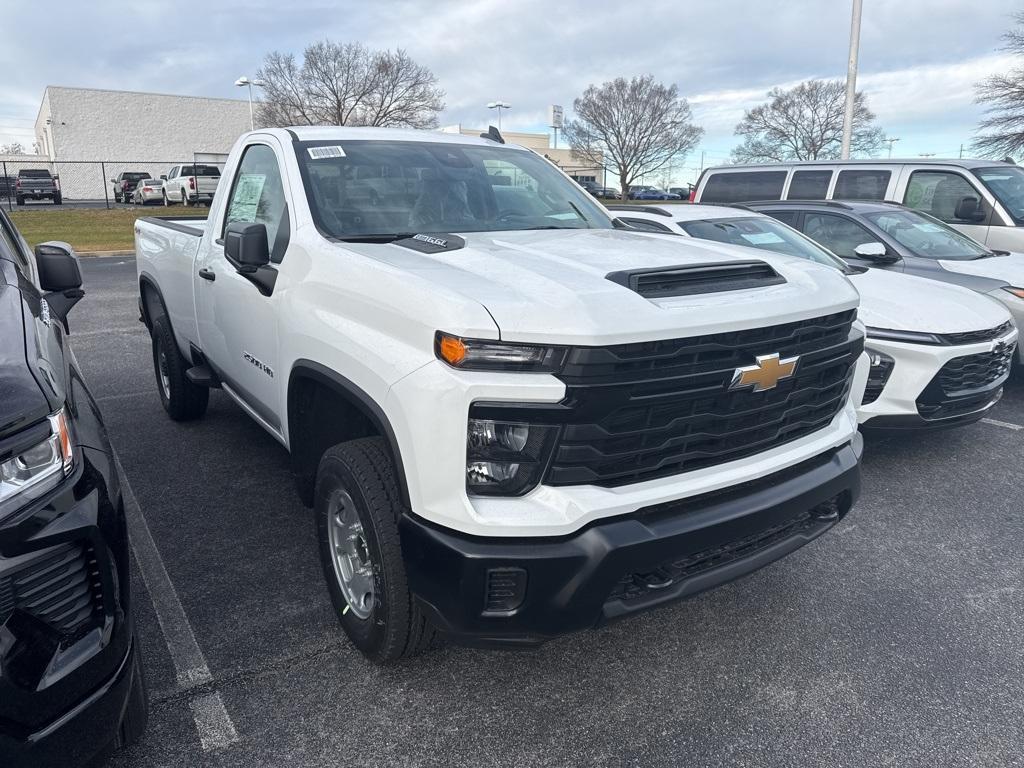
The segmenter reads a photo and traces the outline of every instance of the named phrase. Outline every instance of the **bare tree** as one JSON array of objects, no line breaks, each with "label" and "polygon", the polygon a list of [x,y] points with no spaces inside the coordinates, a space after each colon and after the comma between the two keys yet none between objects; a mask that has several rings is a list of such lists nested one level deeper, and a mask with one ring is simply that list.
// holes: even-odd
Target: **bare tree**
[{"label": "bare tree", "polygon": [[432,128],[438,125],[438,114],[444,107],[442,90],[437,87],[437,78],[428,68],[413,61],[405,51],[373,51],[358,43],[338,44],[327,40],[306,47],[301,66],[292,54],[271,53],[266,56],[257,76],[264,81],[263,97],[258,107],[258,119],[261,124],[271,126],[300,125],[346,125]]},{"label": "bare tree", "polygon": [[24,146],[19,142],[13,142],[0,146],[0,154],[11,155],[24,154],[25,152]]},{"label": "bare tree", "polygon": [[[838,80],[819,80],[806,81],[788,90],[774,88],[768,92],[769,101],[745,112],[743,119],[736,127],[735,134],[744,137],[744,142],[732,151],[735,162],[782,162],[796,160],[835,159],[841,155],[845,93],[845,82]],[[884,131],[873,124],[875,116],[868,108],[865,94],[858,92],[855,98],[851,154],[874,156],[880,151],[885,137]]]},{"label": "bare tree", "polygon": [[[974,140],[973,147],[979,154],[990,157],[1007,157],[1020,154],[1024,149],[1024,64],[1020,64],[1004,73],[990,76],[976,85],[976,102],[988,105],[986,116],[979,124],[980,135]],[[1003,35],[1004,44],[1000,49],[1018,56],[1024,56],[1024,12],[1019,12],[1013,15],[1016,27]]]},{"label": "bare tree", "polygon": [[686,100],[679,97],[677,87],[661,85],[648,75],[627,81],[621,77],[600,86],[591,85],[573,103],[574,119],[566,122],[563,131],[574,154],[595,165],[603,166],[617,177],[624,197],[633,183],[645,175],[654,173],[682,159],[696,145],[704,130],[693,123],[691,110]]}]

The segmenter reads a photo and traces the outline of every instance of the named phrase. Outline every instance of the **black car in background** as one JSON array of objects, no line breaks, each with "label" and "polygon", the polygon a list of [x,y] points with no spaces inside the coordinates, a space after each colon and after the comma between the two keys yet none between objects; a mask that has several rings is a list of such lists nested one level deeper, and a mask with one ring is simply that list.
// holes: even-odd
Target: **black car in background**
[{"label": "black car in background", "polygon": [[139,737],[147,720],[147,700],[131,612],[128,542],[122,492],[112,450],[97,406],[86,385],[68,343],[67,313],[83,295],[78,259],[66,243],[42,243],[32,254],[7,217],[0,210],[0,765],[4,768],[75,768]]},{"label": "black car in background", "polygon": [[50,199],[56,205],[62,205],[62,196],[58,178],[52,175],[48,169],[20,169],[17,176],[15,190],[16,204],[22,206],[27,199],[36,200]]}]

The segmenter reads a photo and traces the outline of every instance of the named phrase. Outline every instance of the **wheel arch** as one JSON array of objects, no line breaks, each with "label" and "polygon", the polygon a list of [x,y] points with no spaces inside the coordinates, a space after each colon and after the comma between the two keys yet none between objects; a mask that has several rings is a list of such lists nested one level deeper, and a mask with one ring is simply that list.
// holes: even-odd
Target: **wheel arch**
[{"label": "wheel arch", "polygon": [[[286,420],[289,448],[292,455],[293,470],[300,496],[308,506],[312,505],[312,485],[315,480],[315,470],[320,458],[327,449],[341,441],[376,434],[383,438],[394,461],[402,502],[408,509],[410,501],[406,472],[397,438],[389,419],[381,406],[364,390],[346,377],[323,365],[312,360],[298,359],[289,373]],[[323,405],[333,405],[328,411],[330,417],[323,421],[312,418],[317,412],[315,408],[310,412],[303,412],[303,393],[314,387],[319,393],[331,393]],[[312,433],[298,434],[311,426]],[[343,410],[340,414],[336,409],[340,404]]]}]

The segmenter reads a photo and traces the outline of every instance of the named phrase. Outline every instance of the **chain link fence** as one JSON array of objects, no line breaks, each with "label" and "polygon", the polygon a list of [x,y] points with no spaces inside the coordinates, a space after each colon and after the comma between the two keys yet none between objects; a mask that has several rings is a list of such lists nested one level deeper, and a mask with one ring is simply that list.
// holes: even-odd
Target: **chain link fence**
[{"label": "chain link fence", "polygon": [[[0,160],[0,205],[9,210],[66,205],[79,207],[112,208],[133,205],[134,180],[125,188],[122,182],[122,174],[143,175],[147,178],[157,179],[168,174],[172,167],[191,164],[214,165],[223,170],[226,155],[196,152],[191,160],[151,161],[51,161],[43,157],[36,160]],[[162,204],[162,197],[157,193],[157,198],[149,203]]]}]

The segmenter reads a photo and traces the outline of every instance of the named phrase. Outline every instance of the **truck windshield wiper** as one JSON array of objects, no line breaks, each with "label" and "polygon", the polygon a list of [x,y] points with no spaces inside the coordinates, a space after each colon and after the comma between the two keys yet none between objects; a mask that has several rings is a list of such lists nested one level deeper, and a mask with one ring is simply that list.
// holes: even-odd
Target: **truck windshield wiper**
[{"label": "truck windshield wiper", "polygon": [[342,242],[365,243],[388,243],[403,239],[411,238],[418,233],[408,232],[390,233],[362,234],[336,237],[335,239]]}]

